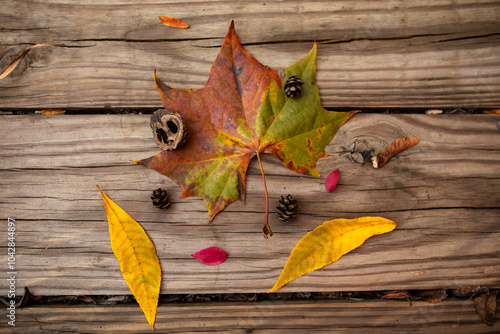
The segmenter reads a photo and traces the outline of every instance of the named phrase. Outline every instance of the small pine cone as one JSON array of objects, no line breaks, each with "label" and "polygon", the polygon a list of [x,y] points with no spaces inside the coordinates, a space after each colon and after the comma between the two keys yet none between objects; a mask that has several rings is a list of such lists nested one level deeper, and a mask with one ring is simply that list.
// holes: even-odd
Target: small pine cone
[{"label": "small pine cone", "polygon": [[286,82],[284,86],[284,91],[287,96],[288,97],[295,98],[300,96],[302,92],[302,88],[303,82],[298,76],[290,76]]},{"label": "small pine cone", "polygon": [[295,199],[289,194],[285,199],[282,195],[280,200],[278,200],[278,206],[276,206],[276,212],[277,214],[279,219],[285,222],[288,222],[294,219],[298,216],[298,211],[300,207],[297,200]]},{"label": "small pine cone", "polygon": [[170,204],[167,193],[166,191],[160,188],[156,189],[158,190],[154,190],[151,196],[152,201],[153,205],[159,209],[166,209]]}]

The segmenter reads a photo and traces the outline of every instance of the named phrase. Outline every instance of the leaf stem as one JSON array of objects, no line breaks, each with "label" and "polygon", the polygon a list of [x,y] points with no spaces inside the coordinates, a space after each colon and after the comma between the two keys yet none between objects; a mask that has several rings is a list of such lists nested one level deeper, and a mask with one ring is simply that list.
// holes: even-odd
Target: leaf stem
[{"label": "leaf stem", "polygon": [[265,176],[262,164],[260,157],[259,152],[257,152],[257,156],[262,175],[265,193],[266,201],[266,211],[265,222],[263,226],[263,233],[265,238],[267,239],[269,234],[269,236],[272,236],[273,234],[268,222],[269,210],[269,201],[266,182]]}]

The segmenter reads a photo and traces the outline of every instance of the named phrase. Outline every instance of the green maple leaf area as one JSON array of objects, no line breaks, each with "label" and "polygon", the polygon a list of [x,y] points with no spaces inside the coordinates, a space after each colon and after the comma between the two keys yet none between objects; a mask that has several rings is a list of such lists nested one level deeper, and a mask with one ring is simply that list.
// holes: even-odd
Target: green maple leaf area
[{"label": "green maple leaf area", "polygon": [[[281,74],[259,63],[250,53],[245,50],[238,39],[232,22],[216,60],[211,69],[207,83],[203,88],[196,90],[175,89],[166,85],[155,75],[155,80],[164,108],[179,113],[183,117],[188,129],[189,136],[185,145],[173,151],[165,151],[147,159],[134,162],[155,170],[175,181],[182,189],[181,197],[195,196],[206,200],[210,221],[220,211],[238,198],[245,203],[245,182],[248,165],[253,157],[257,156],[263,177],[266,199],[266,215],[263,231],[265,237],[272,234],[268,221],[269,204],[260,154],[271,153],[278,157],[287,168],[297,172],[320,176],[315,166],[318,159],[326,156],[325,148],[337,131],[355,112],[335,112],[325,110],[321,105],[316,78],[316,43],[308,55],[286,69]],[[303,82],[301,97],[288,99],[282,88],[287,79],[294,75],[300,77]]]}]

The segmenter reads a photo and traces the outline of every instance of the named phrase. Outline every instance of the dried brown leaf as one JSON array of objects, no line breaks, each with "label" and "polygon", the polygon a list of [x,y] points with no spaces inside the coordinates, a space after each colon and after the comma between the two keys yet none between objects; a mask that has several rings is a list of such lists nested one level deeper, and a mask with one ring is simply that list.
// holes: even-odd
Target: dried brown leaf
[{"label": "dried brown leaf", "polygon": [[472,297],[476,295],[486,293],[490,291],[487,287],[477,286],[466,286],[464,287],[463,287],[451,290],[451,293],[455,296],[461,298],[467,298]]},{"label": "dried brown leaf", "polygon": [[19,308],[26,305],[31,301],[33,300],[33,296],[31,292],[28,287],[24,287],[24,293],[22,298],[21,299],[21,300],[16,303],[16,308]]},{"label": "dried brown leaf", "polygon": [[446,289],[441,289],[439,290],[431,290],[417,291],[413,293],[413,297],[417,297],[421,298],[430,303],[438,303],[445,299],[448,296],[446,292]]},{"label": "dried brown leaf", "polygon": [[341,297],[341,292],[318,292],[316,295],[321,298],[330,299],[340,299]]},{"label": "dried brown leaf", "polygon": [[73,300],[77,299],[86,303],[92,303],[97,304],[92,298],[84,295],[76,295],[78,296],[73,296],[68,303],[69,305]]},{"label": "dried brown leaf", "polygon": [[31,50],[35,48],[42,48],[55,47],[59,47],[63,45],[45,44],[36,44],[23,51],[17,58],[4,68],[0,74],[0,80],[4,78],[14,71],[14,70],[24,58],[28,53]]},{"label": "dried brown leaf", "polygon": [[[31,292],[28,287],[24,287],[24,293],[21,299],[15,303],[15,308],[20,308],[27,305],[32,301],[36,301],[40,299],[42,297],[38,296],[33,296]],[[0,297],[0,301],[6,305],[7,306],[11,306],[11,304],[10,300],[8,300],[2,297]]]},{"label": "dried brown leaf", "polygon": [[229,294],[225,296],[224,300],[233,301],[253,301],[257,300],[257,295],[256,293],[252,294],[236,293],[234,294]]},{"label": "dried brown leaf", "polygon": [[379,297],[382,299],[397,299],[406,300],[410,302],[412,299],[412,297],[408,291],[404,290],[398,291],[400,290],[394,290],[392,291],[388,291],[384,293],[384,294]]},{"label": "dried brown leaf", "polygon": [[174,17],[159,15],[159,18],[164,25],[175,28],[185,29],[189,27],[189,25],[181,20]]},{"label": "dried brown leaf", "polygon": [[474,304],[477,313],[484,323],[489,326],[493,326],[495,315],[497,303],[496,298],[498,291],[490,291],[492,292],[482,294],[474,298]]},{"label": "dried brown leaf", "polygon": [[124,303],[128,302],[133,300],[131,296],[129,295],[122,295],[118,296],[114,296],[107,298],[105,304],[109,304]]},{"label": "dried brown leaf", "polygon": [[41,110],[41,113],[45,115],[54,115],[63,114],[67,111],[66,110],[56,109],[43,109],[45,110]]},{"label": "dried brown leaf", "polygon": [[386,162],[397,154],[414,146],[418,144],[420,140],[420,136],[418,137],[402,137],[397,139],[386,148],[376,155],[378,156],[372,158],[373,168],[379,168],[386,164]]}]

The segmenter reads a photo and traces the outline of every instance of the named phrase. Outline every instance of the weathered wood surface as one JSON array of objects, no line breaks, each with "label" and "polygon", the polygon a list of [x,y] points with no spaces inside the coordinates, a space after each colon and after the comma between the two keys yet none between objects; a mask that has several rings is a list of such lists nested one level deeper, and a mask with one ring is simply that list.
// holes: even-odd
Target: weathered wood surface
[{"label": "weathered wood surface", "polygon": [[[36,43],[62,43],[65,47],[32,50],[14,73],[0,82],[0,108],[157,107],[161,104],[153,83],[153,70],[158,69],[159,78],[178,88],[202,88],[231,21],[235,20],[237,32],[243,44],[262,63],[276,69],[283,69],[301,58],[310,50],[314,41],[318,41],[318,82],[325,107],[454,107],[474,108],[499,107],[500,100],[500,2],[491,0],[381,1],[202,1],[109,1],[104,4],[100,1],[71,2],[62,0],[38,1],[3,1],[0,13],[0,68],[4,67],[26,48]],[[189,29],[174,29],[163,26],[157,18],[159,14],[179,17],[192,25]]]},{"label": "weathered wood surface", "polygon": [[[275,236],[266,241],[261,234],[265,205],[264,192],[258,164],[254,161],[250,164],[247,180],[247,203],[233,202],[209,224],[205,203],[197,198],[179,198],[180,190],[174,182],[154,171],[131,163],[132,159],[146,158],[159,152],[150,132],[148,115],[116,115],[0,116],[0,202],[1,224],[6,232],[7,216],[16,219],[18,290],[27,285],[37,295],[112,294],[130,294],[110,247],[105,211],[96,184],[141,223],[155,243],[163,271],[162,293],[209,293],[264,292],[271,287],[279,275],[293,246],[301,237],[324,221],[341,217],[351,218],[368,215],[380,215],[398,222],[397,229],[388,234],[371,238],[360,248],[321,270],[306,275],[290,283],[279,291],[342,291],[449,288],[473,284],[500,288],[500,172],[500,136],[496,124],[500,117],[495,115],[392,115],[358,114],[345,124],[327,148],[329,157],[318,160],[318,168],[323,177],[317,178],[289,171],[274,156],[264,155],[263,161],[272,206],[280,195],[293,194],[302,204],[301,215],[293,224],[280,223],[273,214],[271,222]],[[352,152],[371,149],[376,153],[399,136],[422,136],[420,143],[377,170],[354,162]],[[204,266],[189,255],[208,246],[219,246],[231,255],[221,266]],[[152,190],[160,186],[167,189],[173,202],[168,211],[162,212],[153,207],[149,198]],[[325,177],[336,167],[341,171],[340,183],[332,194],[324,188]],[[0,250],[6,254],[7,235],[0,235]],[[0,280],[0,289],[5,292],[6,280]]]},{"label": "weathered wood surface", "polygon": [[[341,301],[321,300],[316,302],[302,301],[278,301],[218,303],[214,302],[178,305],[174,304],[164,304],[159,306],[155,329],[155,333],[274,333],[328,333],[332,332],[366,333],[384,333],[396,331],[423,333],[498,333],[499,325],[488,327],[477,317],[472,301],[450,300],[435,304],[419,301],[411,303],[403,301]],[[125,305],[121,306],[69,306],[35,307],[18,310],[18,320],[15,328],[7,329],[3,333],[43,333],[66,332],[104,333],[132,333],[149,332],[150,328],[138,306]],[[497,318],[500,314],[497,309]]]}]

